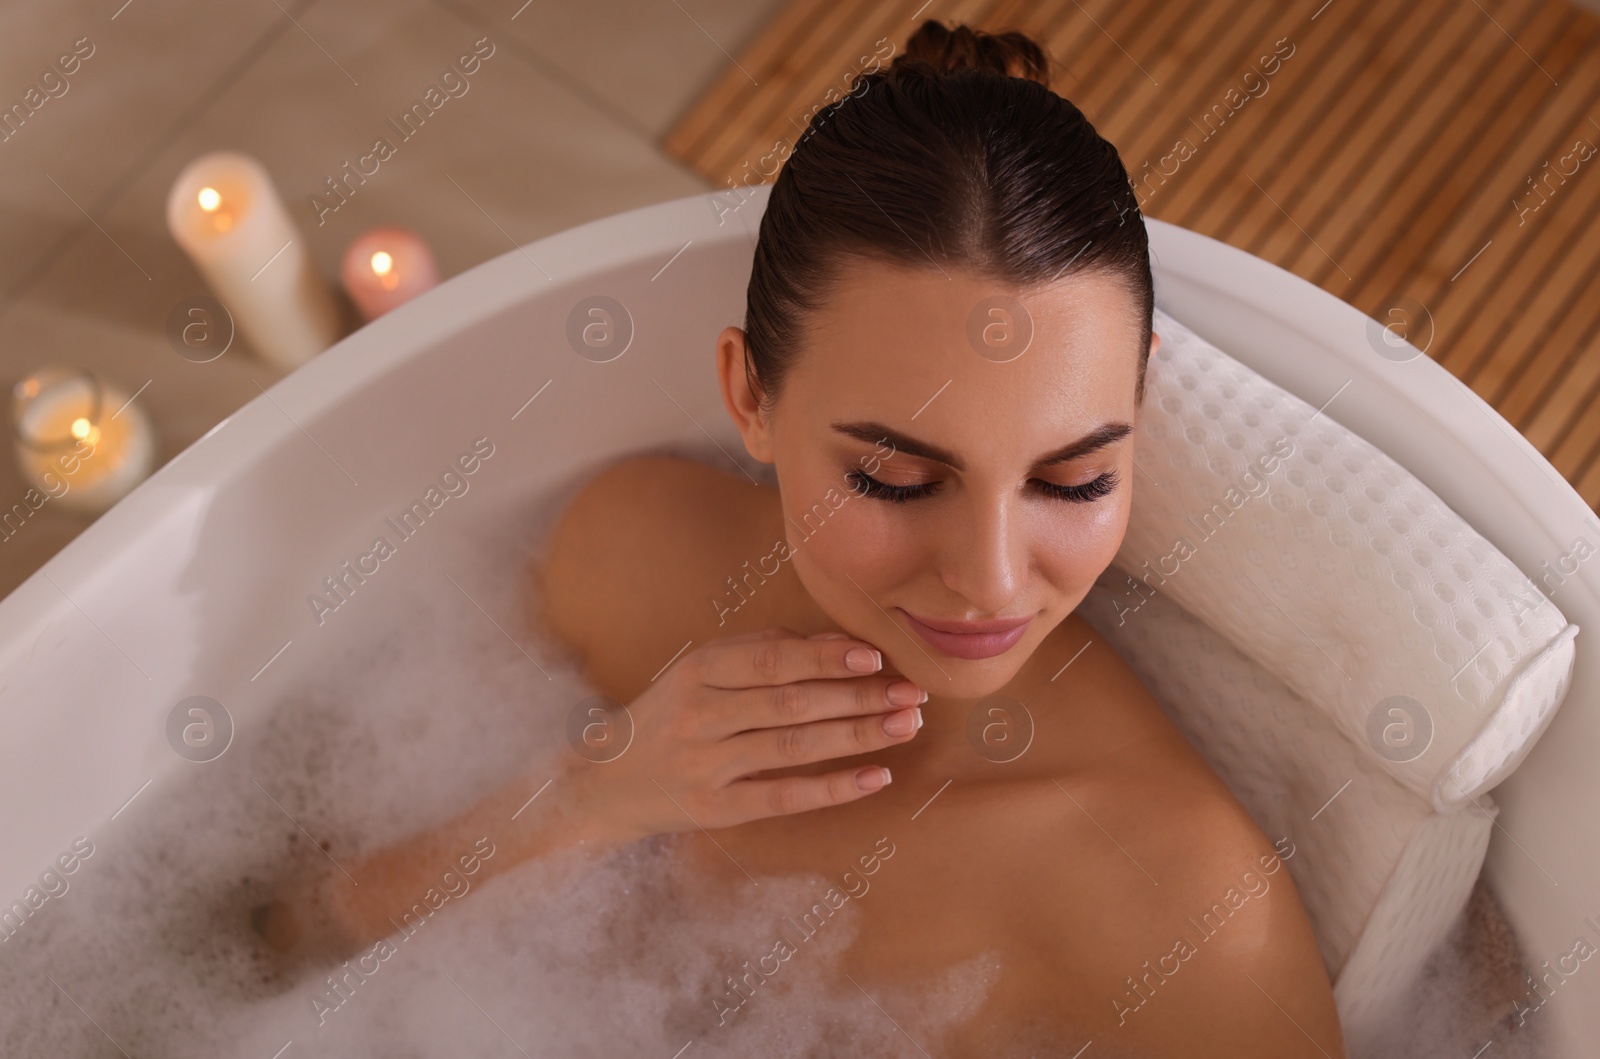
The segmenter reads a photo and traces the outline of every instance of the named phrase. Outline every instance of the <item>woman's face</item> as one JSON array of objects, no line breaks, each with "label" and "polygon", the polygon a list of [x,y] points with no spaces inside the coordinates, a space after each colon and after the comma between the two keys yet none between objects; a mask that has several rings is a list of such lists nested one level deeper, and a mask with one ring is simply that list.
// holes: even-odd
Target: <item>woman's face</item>
[{"label": "woman's face", "polygon": [[[812,598],[843,630],[882,649],[886,665],[939,696],[976,700],[1005,687],[1044,638],[1079,604],[1120,547],[1129,515],[1134,477],[1131,437],[1140,340],[1135,300],[1117,280],[1094,271],[1035,288],[1014,289],[957,270],[911,269],[850,257],[829,300],[807,320],[805,340],[769,420],[762,419],[744,381],[744,331],[728,327],[720,337],[719,360],[726,400],[753,457],[776,465],[793,568]],[[920,624],[1032,618],[1013,643],[946,638]]]}]

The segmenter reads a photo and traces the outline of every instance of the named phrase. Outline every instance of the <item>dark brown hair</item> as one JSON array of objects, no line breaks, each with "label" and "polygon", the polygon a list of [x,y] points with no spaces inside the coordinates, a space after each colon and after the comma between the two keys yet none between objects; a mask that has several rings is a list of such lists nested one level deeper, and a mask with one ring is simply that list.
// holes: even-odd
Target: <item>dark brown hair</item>
[{"label": "dark brown hair", "polygon": [[961,266],[984,277],[1023,287],[1096,268],[1121,279],[1135,299],[1143,326],[1135,400],[1142,403],[1154,303],[1146,229],[1128,176],[1114,146],[1101,137],[1076,105],[1048,89],[1049,61],[1039,45],[1020,32],[992,34],[926,20],[888,69],[859,74],[847,95],[817,112],[779,172],[760,224],[747,296],[747,378],[759,384],[764,410],[771,410],[800,342],[803,318],[825,301],[846,254],[911,267]]}]

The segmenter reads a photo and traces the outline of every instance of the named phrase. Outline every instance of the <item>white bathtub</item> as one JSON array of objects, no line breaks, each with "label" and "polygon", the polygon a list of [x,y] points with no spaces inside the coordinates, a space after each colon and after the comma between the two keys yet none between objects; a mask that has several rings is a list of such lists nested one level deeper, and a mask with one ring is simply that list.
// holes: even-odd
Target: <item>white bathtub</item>
[{"label": "white bathtub", "polygon": [[[491,439],[496,455],[470,478],[475,504],[565,487],[577,475],[621,452],[662,445],[743,453],[716,391],[712,342],[721,326],[741,323],[750,256],[766,189],[737,209],[728,195],[689,198],[622,214],[553,236],[485,263],[358,331],[248,404],[160,470],[0,603],[0,730],[7,761],[0,773],[0,902],[18,896],[78,836],[118,827],[113,818],[156,783],[181,783],[194,764],[175,753],[166,731],[177,702],[198,694],[221,701],[237,726],[249,726],[271,708],[281,677],[338,648],[345,624],[336,613],[320,624],[307,600],[342,563],[368,551],[375,527],[414,499],[481,436]],[[1236,249],[1159,221],[1149,221],[1160,306],[1282,388],[1327,411],[1405,465],[1532,577],[1581,535],[1600,542],[1600,523],[1547,462],[1496,413],[1426,356],[1400,364],[1375,355],[1366,316],[1310,284]],[[1600,638],[1580,635],[1572,687],[1554,723],[1513,778],[1493,792],[1502,809],[1485,869],[1536,962],[1569,951],[1587,915],[1600,922],[1600,716]],[[1562,1055],[1589,1054],[1600,1035],[1600,967],[1575,975],[1538,1014]],[[569,315],[581,300],[599,294],[622,302],[633,322],[631,345],[616,359],[578,356],[568,339]],[[1581,564],[1553,596],[1570,622],[1600,630],[1600,558]],[[628,408],[625,428],[596,427],[599,403]]]}]

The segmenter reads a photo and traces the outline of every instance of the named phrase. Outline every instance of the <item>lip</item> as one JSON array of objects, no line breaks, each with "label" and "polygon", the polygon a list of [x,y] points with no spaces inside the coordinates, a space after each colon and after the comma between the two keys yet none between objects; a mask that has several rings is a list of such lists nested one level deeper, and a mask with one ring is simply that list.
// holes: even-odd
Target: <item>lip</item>
[{"label": "lip", "polygon": [[965,622],[920,618],[903,608],[897,607],[920,636],[933,647],[952,656],[965,659],[981,659],[996,656],[1008,650],[1022,637],[1033,620],[1033,616],[1017,619],[998,619],[976,622]]}]

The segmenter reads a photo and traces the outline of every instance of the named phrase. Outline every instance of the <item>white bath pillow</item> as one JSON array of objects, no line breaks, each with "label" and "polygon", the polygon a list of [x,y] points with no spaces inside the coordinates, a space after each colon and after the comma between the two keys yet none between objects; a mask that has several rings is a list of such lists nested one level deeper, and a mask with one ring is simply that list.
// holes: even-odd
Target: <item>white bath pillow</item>
[{"label": "white bath pillow", "polygon": [[1317,937],[1352,1057],[1366,1053],[1356,1045],[1384,1023],[1463,910],[1481,868],[1497,809],[1485,794],[1470,811],[1442,814],[1392,777],[1338,731],[1332,719],[1167,596],[1156,596],[1120,624],[1117,607],[1120,575],[1108,570],[1076,610],[1129,664],[1177,726],[1232,790],[1270,841],[1287,837],[1293,850],[1284,860]]},{"label": "white bath pillow", "polygon": [[1127,577],[1118,581],[1118,621],[1134,621],[1143,601],[1158,592],[1169,596],[1329,716],[1339,730],[1396,779],[1447,813],[1506,778],[1545,729],[1570,682],[1576,629],[1521,571],[1401,465],[1332,418],[1242,365],[1157,308],[1155,328],[1163,343],[1149,364],[1146,396],[1134,450],[1140,473],[1126,538],[1112,565]]}]

